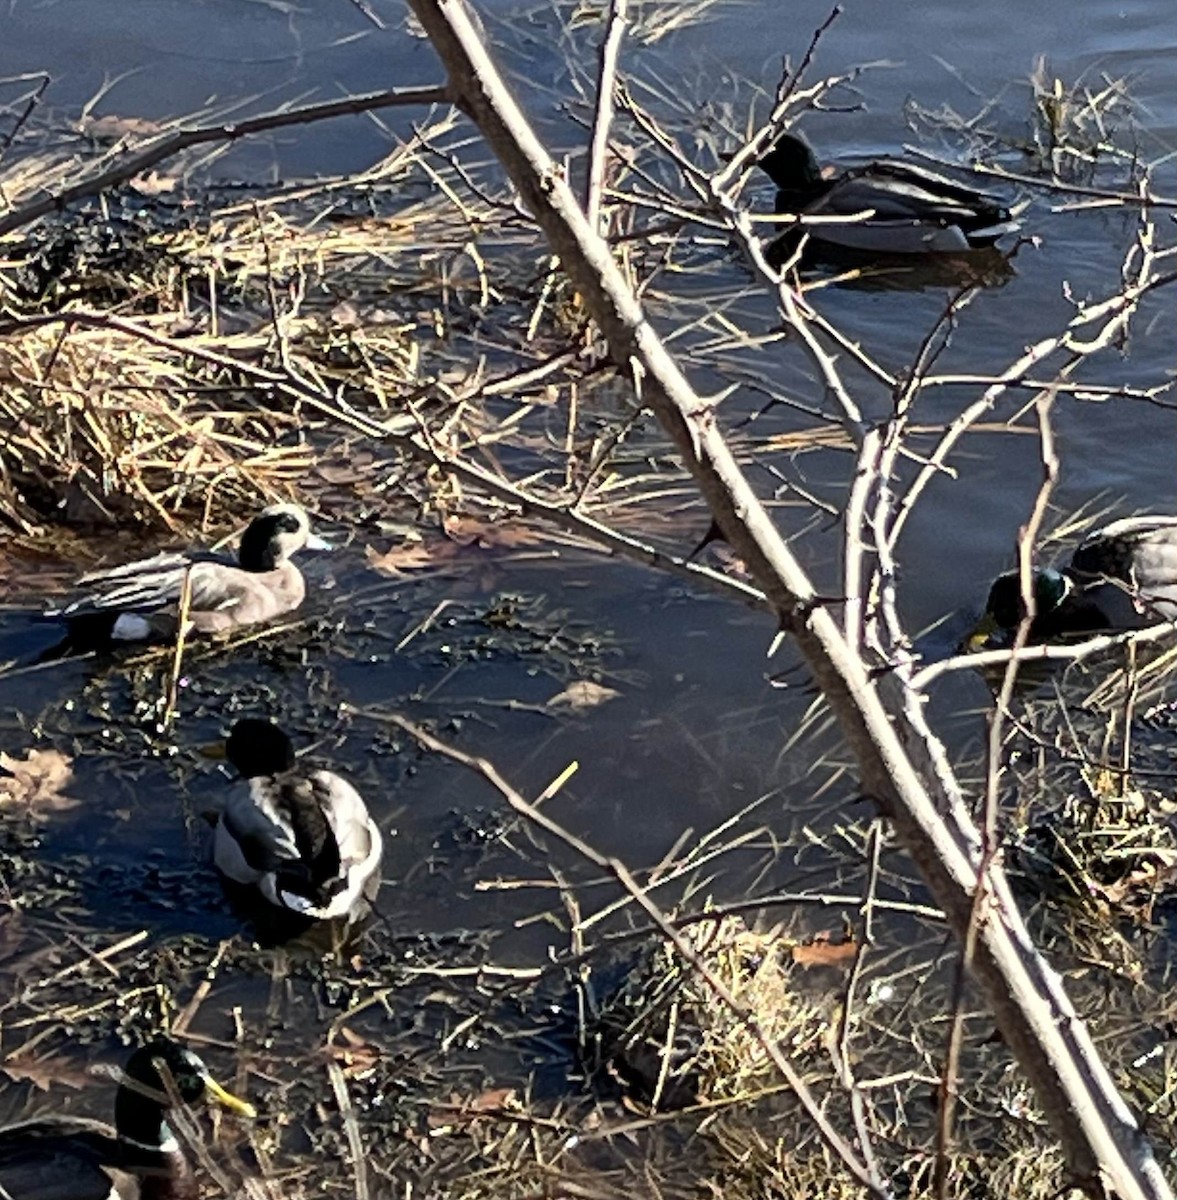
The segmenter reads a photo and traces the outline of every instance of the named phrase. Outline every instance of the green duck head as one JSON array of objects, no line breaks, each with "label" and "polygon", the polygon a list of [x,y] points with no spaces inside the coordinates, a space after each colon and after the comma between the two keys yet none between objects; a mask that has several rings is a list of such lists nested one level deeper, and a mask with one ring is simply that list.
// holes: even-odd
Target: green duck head
[{"label": "green duck head", "polygon": [[769,151],[758,160],[757,164],[783,192],[796,193],[818,192],[824,190],[827,185],[813,151],[807,142],[798,135],[786,133],[777,140]]},{"label": "green duck head", "polygon": [[256,1116],[253,1106],[228,1092],[212,1079],[207,1067],[198,1056],[167,1038],[158,1038],[134,1052],[127,1063],[115,1103],[115,1125],[120,1136],[142,1149],[173,1153],[175,1140],[167,1124],[165,1114],[173,1102],[164,1075],[165,1070],[180,1099],[187,1105],[202,1099],[212,1101],[229,1110],[248,1117]]},{"label": "green duck head", "polygon": [[296,758],[294,747],[289,737],[277,726],[268,720],[256,718],[242,718],[235,722],[225,743],[223,756],[233,765],[245,780],[277,775],[295,768]]},{"label": "green duck head", "polygon": [[[983,649],[991,642],[995,634],[1012,635],[1017,629],[1025,614],[1020,573],[1012,570],[997,577],[990,588],[985,611],[981,620],[967,641],[969,650]],[[1060,610],[1073,588],[1071,580],[1060,571],[1050,568],[1034,568],[1031,573],[1031,585],[1034,602],[1036,626]]]}]

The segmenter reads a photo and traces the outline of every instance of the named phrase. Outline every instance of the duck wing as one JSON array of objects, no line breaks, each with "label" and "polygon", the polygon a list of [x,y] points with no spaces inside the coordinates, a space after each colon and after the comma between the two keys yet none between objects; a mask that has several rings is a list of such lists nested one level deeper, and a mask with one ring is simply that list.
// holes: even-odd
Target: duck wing
[{"label": "duck wing", "polygon": [[311,776],[320,796],[326,799],[323,809],[339,853],[341,870],[345,872],[350,867],[367,862],[372,854],[374,825],[363,800],[355,789],[342,778],[329,771],[318,771]]},{"label": "duck wing", "polygon": [[151,612],[179,602],[186,574],[190,577],[190,604],[193,610],[206,611],[237,603],[239,599],[230,585],[241,569],[222,557],[209,554],[162,553],[149,558],[83,576],[77,583],[83,594],[62,608],[47,612],[48,616],[71,618],[110,612]]},{"label": "duck wing", "polygon": [[112,1178],[103,1166],[117,1164],[121,1156],[121,1147],[112,1129],[100,1123],[79,1118],[53,1118],[23,1122],[0,1130],[0,1196],[8,1195],[17,1200],[108,1200],[112,1195]]},{"label": "duck wing", "polygon": [[[355,838],[350,820],[338,821],[333,810],[349,792],[362,809],[362,801],[350,786],[332,772],[318,771],[308,775],[295,772],[249,781],[248,789],[240,789],[231,796],[221,816],[217,834],[231,838],[233,847],[218,840],[217,862],[229,877],[245,882],[257,882],[268,896],[272,893],[277,903],[314,916],[347,886],[348,865],[343,862],[337,826],[350,847]],[[242,863],[232,856],[239,853]],[[344,805],[350,811],[350,798]]]},{"label": "duck wing", "polygon": [[[255,882],[259,875],[276,872],[285,864],[299,861],[299,848],[284,799],[284,789],[280,781],[282,777],[264,777],[250,780],[230,793],[218,822],[217,863],[226,873],[242,882]],[[222,861],[222,830],[239,854],[246,873],[231,869],[227,860]]]},{"label": "duck wing", "polygon": [[332,829],[340,860],[337,877],[341,884],[327,904],[320,906],[324,916],[335,917],[349,915],[363,894],[372,900],[379,885],[378,873],[383,853],[382,836],[359,793],[346,781],[330,772],[315,772],[320,792],[330,797],[325,813]]},{"label": "duck wing", "polygon": [[1076,549],[1068,571],[1089,592],[1102,586],[1101,596],[1109,605],[1114,599],[1111,589],[1119,593],[1123,618],[1115,623],[1131,627],[1140,625],[1142,616],[1155,621],[1177,619],[1177,517],[1152,515],[1119,520],[1097,531]]},{"label": "duck wing", "polygon": [[1010,213],[998,197],[975,190],[934,172],[901,161],[884,159],[847,172],[833,183],[819,206],[821,211],[852,213],[872,209],[878,219],[889,220],[919,219],[960,225],[967,228],[1010,223]]}]

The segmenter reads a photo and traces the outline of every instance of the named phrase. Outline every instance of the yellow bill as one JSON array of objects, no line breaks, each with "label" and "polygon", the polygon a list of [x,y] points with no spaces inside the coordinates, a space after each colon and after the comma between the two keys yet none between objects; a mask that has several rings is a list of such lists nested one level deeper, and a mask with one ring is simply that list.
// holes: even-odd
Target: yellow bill
[{"label": "yellow bill", "polygon": [[964,643],[964,648],[971,653],[985,649],[990,640],[999,628],[995,619],[991,613],[986,612]]},{"label": "yellow bill", "polygon": [[229,1092],[209,1076],[205,1076],[203,1080],[207,1097],[225,1109],[247,1118],[256,1118],[257,1112],[253,1105],[246,1101],[237,1097]]}]

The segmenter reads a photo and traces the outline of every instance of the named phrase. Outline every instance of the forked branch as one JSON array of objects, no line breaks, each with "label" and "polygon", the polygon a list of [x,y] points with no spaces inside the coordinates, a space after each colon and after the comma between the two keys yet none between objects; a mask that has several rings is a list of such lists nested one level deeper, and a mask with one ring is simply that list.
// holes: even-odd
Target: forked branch
[{"label": "forked branch", "polygon": [[[445,66],[453,95],[475,120],[543,230],[608,343],[613,360],[642,378],[643,396],[673,440],[727,540],[747,564],[781,623],[794,637],[856,757],[863,788],[885,808],[959,939],[967,935],[983,863],[981,840],[936,741],[905,705],[896,681],[873,680],[833,616],[818,602],[813,586],[773,524],[723,436],[714,407],[696,394],[655,332],[605,244],[590,225],[565,179],[526,121],[496,69],[462,0],[409,0]],[[1033,947],[999,865],[987,868],[987,911],[979,927],[973,967],[1005,1038],[1034,1085],[1077,1179],[1095,1196],[1110,1188],[1123,1198],[1168,1197],[1170,1192],[1148,1145],[1114,1085],[1056,975]]]}]

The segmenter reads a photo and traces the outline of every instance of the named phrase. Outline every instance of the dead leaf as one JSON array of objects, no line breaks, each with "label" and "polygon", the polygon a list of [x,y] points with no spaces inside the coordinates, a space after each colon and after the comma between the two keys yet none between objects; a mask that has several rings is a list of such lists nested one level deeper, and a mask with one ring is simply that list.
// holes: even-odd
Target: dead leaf
[{"label": "dead leaf", "polygon": [[346,1046],[333,1041],[328,1047],[328,1051],[342,1069],[347,1078],[362,1079],[371,1075],[380,1061],[381,1055],[379,1048],[366,1041],[344,1025],[338,1031]]},{"label": "dead leaf", "polygon": [[509,1108],[514,1100],[515,1092],[513,1088],[499,1088],[488,1090],[469,1100],[465,1107],[467,1111],[480,1113],[495,1112],[501,1112]]},{"label": "dead leaf", "polygon": [[452,1095],[450,1103],[436,1105],[427,1118],[427,1124],[431,1129],[454,1128],[470,1124],[479,1116],[500,1114],[510,1110],[515,1105],[515,1090],[511,1088],[488,1089],[475,1097],[463,1098],[456,1094]]},{"label": "dead leaf", "polygon": [[175,192],[179,183],[177,177],[164,175],[154,171],[150,171],[140,174],[129,181],[131,187],[137,192],[146,196],[155,196]]},{"label": "dead leaf", "polygon": [[465,546],[476,546],[483,549],[500,548],[510,549],[545,544],[552,539],[542,530],[517,520],[484,520],[471,515],[447,514],[443,519],[443,530],[450,540]]},{"label": "dead leaf", "polygon": [[31,749],[23,761],[0,751],[0,767],[10,773],[8,777],[0,777],[0,804],[23,805],[35,815],[64,811],[77,807],[81,802],[62,794],[72,781],[73,775],[70,756],[53,749]]},{"label": "dead leaf", "polygon": [[54,1083],[78,1090],[83,1089],[93,1081],[89,1072],[68,1059],[49,1055],[38,1058],[33,1053],[18,1050],[3,1060],[0,1068],[14,1083],[27,1082],[46,1093]]},{"label": "dead leaf", "polygon": [[615,689],[587,680],[579,680],[571,683],[562,691],[550,698],[546,703],[545,708],[557,710],[561,709],[573,712],[582,712],[599,706],[613,699],[620,697],[621,693]]},{"label": "dead leaf", "polygon": [[516,520],[489,521],[472,516],[449,513],[442,518],[443,539],[425,540],[408,540],[381,553],[368,546],[365,552],[369,565],[382,573],[397,577],[450,564],[474,551],[519,549],[549,543],[551,538],[542,531]]},{"label": "dead leaf", "polygon": [[858,944],[852,937],[840,942],[834,942],[829,934],[819,934],[807,943],[794,945],[791,949],[793,961],[802,968],[822,966],[841,966],[853,959],[858,950]]},{"label": "dead leaf", "polygon": [[363,481],[365,477],[364,472],[358,470],[349,464],[339,464],[323,463],[317,465],[313,468],[316,475],[328,484],[337,485],[346,485],[355,484]]},{"label": "dead leaf", "polygon": [[365,553],[369,565],[381,573],[396,577],[404,577],[410,572],[434,568],[446,561],[453,560],[457,554],[457,544],[445,543],[429,546],[422,542],[407,541],[382,553],[368,546]]},{"label": "dead leaf", "polygon": [[86,136],[101,140],[115,140],[126,137],[154,136],[164,128],[158,123],[145,118],[113,115],[100,117],[87,117],[78,122],[80,130]]},{"label": "dead leaf", "polygon": [[329,314],[332,322],[336,325],[343,328],[358,328],[361,324],[359,311],[354,303],[344,300],[336,304]]}]

